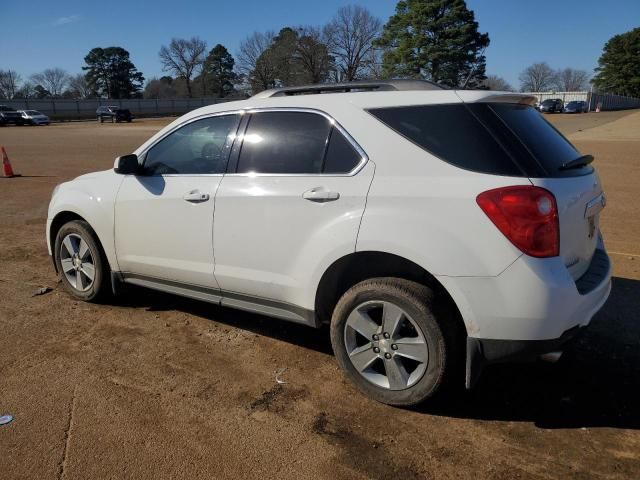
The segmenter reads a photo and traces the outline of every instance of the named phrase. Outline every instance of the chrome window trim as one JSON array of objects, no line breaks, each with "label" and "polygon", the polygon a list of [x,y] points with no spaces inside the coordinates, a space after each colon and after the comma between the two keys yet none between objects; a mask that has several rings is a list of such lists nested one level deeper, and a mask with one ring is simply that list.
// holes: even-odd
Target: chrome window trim
[{"label": "chrome window trim", "polygon": [[327,113],[318,109],[302,107],[260,107],[256,108],[249,108],[242,111],[248,114],[272,112],[295,112],[310,113],[322,116],[329,120],[332,126],[336,127],[352,146],[360,155],[360,161],[351,171],[343,173],[253,173],[249,172],[245,173],[227,173],[226,176],[235,177],[337,177],[350,177],[355,175],[360,172],[369,160],[368,156],[364,150],[349,133],[337,120]]}]

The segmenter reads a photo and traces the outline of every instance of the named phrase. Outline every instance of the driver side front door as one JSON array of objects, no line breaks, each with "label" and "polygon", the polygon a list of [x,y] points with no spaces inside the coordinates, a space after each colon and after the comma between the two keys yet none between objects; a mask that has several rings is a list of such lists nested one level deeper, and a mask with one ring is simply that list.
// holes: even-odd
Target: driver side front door
[{"label": "driver side front door", "polygon": [[213,220],[215,195],[226,168],[230,147],[239,122],[239,115],[213,116],[197,119],[180,126],[161,139],[142,155],[142,175],[126,175],[119,191],[115,208],[115,235],[116,251],[119,267],[126,281],[148,286],[169,285],[174,289],[186,284],[190,288],[219,289],[213,273]]}]

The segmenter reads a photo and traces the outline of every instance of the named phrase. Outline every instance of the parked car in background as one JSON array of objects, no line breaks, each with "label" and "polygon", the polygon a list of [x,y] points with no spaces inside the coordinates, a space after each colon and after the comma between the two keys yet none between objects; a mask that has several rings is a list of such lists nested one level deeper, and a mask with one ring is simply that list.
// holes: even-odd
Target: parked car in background
[{"label": "parked car in background", "polygon": [[25,121],[19,113],[11,107],[0,105],[0,125],[14,124],[19,126],[24,125]]},{"label": "parked car in background", "polygon": [[565,105],[564,109],[564,113],[586,113],[588,110],[587,101],[570,101]]},{"label": "parked car in background", "polygon": [[121,108],[117,106],[102,106],[97,109],[96,113],[98,121],[102,124],[106,119],[114,123],[122,121],[131,122],[133,117],[130,110]]},{"label": "parked car in background", "polygon": [[24,123],[31,125],[49,125],[50,121],[48,116],[38,111],[34,110],[19,110],[17,111],[24,120]]},{"label": "parked car in background", "polygon": [[547,99],[540,103],[539,107],[539,111],[545,113],[551,113],[562,112],[564,105],[562,99]]}]

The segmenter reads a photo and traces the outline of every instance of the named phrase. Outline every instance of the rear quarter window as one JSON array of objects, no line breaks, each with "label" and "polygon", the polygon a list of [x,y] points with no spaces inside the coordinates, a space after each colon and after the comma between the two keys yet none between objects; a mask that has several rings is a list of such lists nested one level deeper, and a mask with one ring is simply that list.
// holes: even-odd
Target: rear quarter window
[{"label": "rear quarter window", "polygon": [[415,106],[373,109],[369,111],[385,124],[425,150],[447,162],[464,169],[480,172],[508,176],[521,176],[522,172],[501,147],[489,131],[472,113],[464,104],[448,104],[444,105]]},{"label": "rear quarter window", "polygon": [[575,147],[533,108],[527,105],[502,103],[479,103],[461,104],[427,105],[373,109],[368,111],[388,126],[418,146],[447,162],[461,168],[483,173],[506,176],[545,177],[579,175],[592,171],[591,167],[567,171],[559,169],[562,165],[581,156]]}]

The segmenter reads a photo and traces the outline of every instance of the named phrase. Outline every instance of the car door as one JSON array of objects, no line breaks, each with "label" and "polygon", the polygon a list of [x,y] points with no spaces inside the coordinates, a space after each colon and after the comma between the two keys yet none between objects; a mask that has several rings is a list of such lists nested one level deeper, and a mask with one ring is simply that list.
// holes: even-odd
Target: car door
[{"label": "car door", "polygon": [[213,272],[213,245],[212,241],[214,202],[216,192],[226,168],[231,144],[239,122],[239,115],[217,115],[193,120],[176,128],[157,142],[141,155],[142,174],[126,176],[118,193],[115,209],[115,239],[118,264],[125,277],[134,277],[147,281],[168,281],[197,286],[217,288]]},{"label": "car door", "polygon": [[251,300],[269,299],[313,309],[309,286],[319,267],[355,250],[356,237],[374,167],[362,150],[334,120],[316,111],[284,110],[255,111],[247,118],[241,145],[235,145],[229,172],[223,179],[217,193],[214,231],[215,274],[223,293],[223,304],[240,306],[229,299],[240,298]]}]

